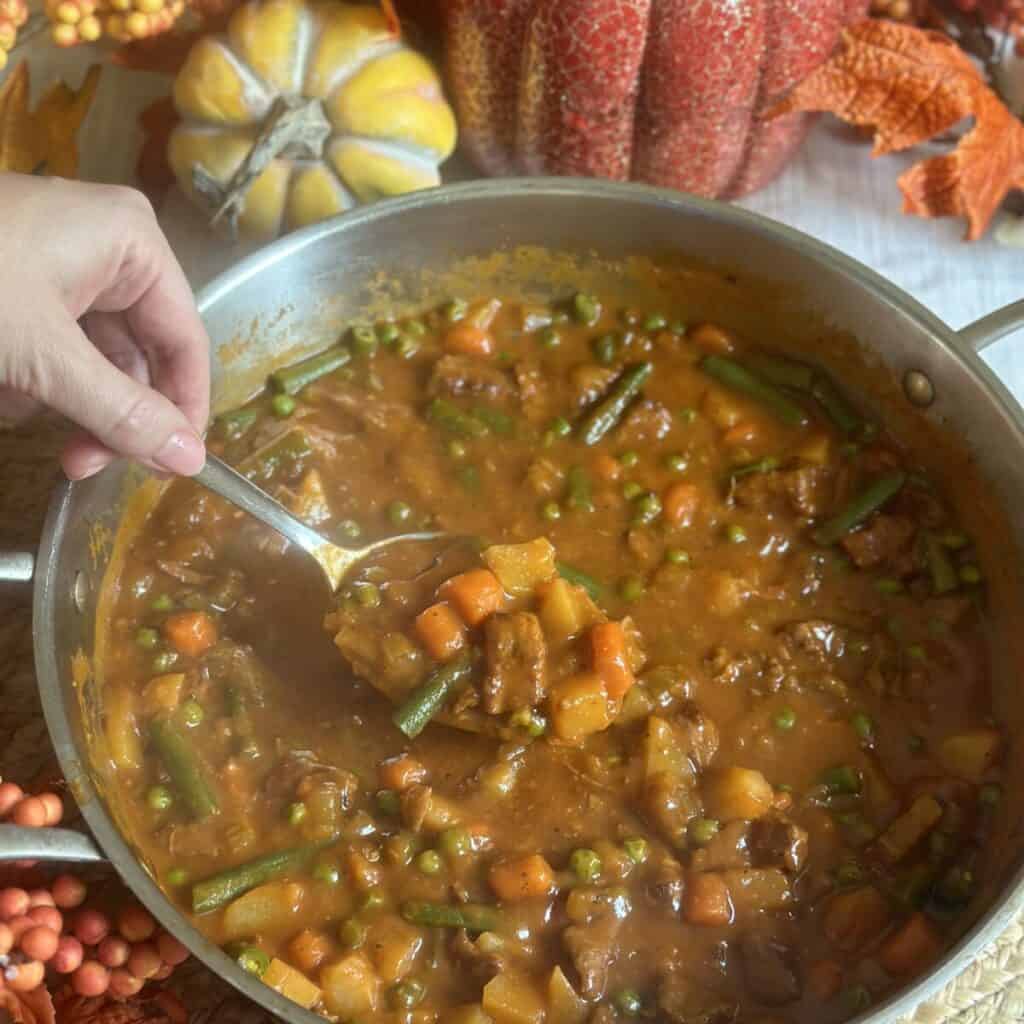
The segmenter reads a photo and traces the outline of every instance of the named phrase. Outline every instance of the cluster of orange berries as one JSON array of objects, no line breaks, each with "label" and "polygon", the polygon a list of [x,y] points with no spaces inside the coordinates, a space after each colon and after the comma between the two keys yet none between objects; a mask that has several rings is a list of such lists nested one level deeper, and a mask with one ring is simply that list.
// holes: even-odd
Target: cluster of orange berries
[{"label": "cluster of orange berries", "polygon": [[28,11],[27,0],[0,0],[0,71],[4,68],[8,59],[7,55],[13,48],[17,40],[18,30],[24,25],[28,18]]},{"label": "cluster of orange berries", "polygon": [[[952,0],[954,7],[967,14],[976,14],[997,31],[1005,32],[1014,42],[1015,53],[1019,56],[1024,56],[1024,0]],[[911,24],[917,24],[941,28],[944,22],[941,11],[927,0],[871,0],[870,12],[873,16],[886,18]]]},{"label": "cluster of orange berries", "polygon": [[97,41],[102,35],[121,42],[144,39],[160,34],[171,28],[185,10],[184,0],[44,0],[44,11],[51,23],[51,37],[58,46],[67,47]]},{"label": "cluster of orange berries", "polygon": [[[106,995],[116,999],[126,999],[138,994],[148,980],[165,980],[189,955],[187,948],[158,926],[150,914],[133,901],[112,915],[86,905],[88,884],[71,874],[60,874],[43,886],[32,888],[13,885],[0,889],[0,986],[22,994],[61,977],[66,978],[74,994],[90,997]],[[63,818],[63,803],[57,794],[50,792],[27,796],[16,783],[4,782],[0,784],[0,819],[25,827],[52,827]],[[34,862],[14,862],[13,869],[29,873]]]}]

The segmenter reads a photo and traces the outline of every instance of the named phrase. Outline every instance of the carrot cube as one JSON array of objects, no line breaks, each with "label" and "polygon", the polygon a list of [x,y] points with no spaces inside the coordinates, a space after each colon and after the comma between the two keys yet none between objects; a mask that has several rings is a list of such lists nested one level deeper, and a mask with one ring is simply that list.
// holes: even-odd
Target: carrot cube
[{"label": "carrot cube", "polygon": [[436,661],[443,662],[450,659],[464,647],[466,642],[466,627],[459,615],[445,602],[440,602],[425,609],[415,620],[414,627],[417,636],[429,655]]},{"label": "carrot cube", "polygon": [[516,902],[548,894],[554,886],[554,871],[543,856],[538,853],[514,860],[502,862],[492,866],[489,872],[489,883],[500,900],[507,902]]},{"label": "carrot cube", "polygon": [[687,923],[709,926],[727,925],[732,921],[733,913],[728,886],[719,874],[711,872],[691,873],[688,878],[684,899],[684,916]]},{"label": "carrot cube", "polygon": [[701,495],[699,487],[694,483],[686,481],[681,481],[672,484],[666,488],[662,496],[663,515],[668,523],[674,526],[688,526],[692,525],[701,501]]},{"label": "carrot cube", "polygon": [[440,597],[452,603],[468,626],[475,627],[496,612],[502,607],[504,596],[502,587],[496,576],[489,569],[474,569],[451,578],[440,587],[438,592]]},{"label": "carrot cube", "polygon": [[614,700],[621,700],[636,681],[627,656],[625,632],[619,622],[598,623],[592,627],[589,634],[592,668],[603,681],[609,696]]}]

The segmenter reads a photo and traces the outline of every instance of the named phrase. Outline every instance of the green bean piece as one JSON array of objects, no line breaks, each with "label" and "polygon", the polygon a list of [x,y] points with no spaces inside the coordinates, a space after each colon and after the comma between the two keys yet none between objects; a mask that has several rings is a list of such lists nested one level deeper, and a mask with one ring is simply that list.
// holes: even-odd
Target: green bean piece
[{"label": "green bean piece", "polygon": [[777,712],[773,719],[775,727],[782,731],[789,731],[795,726],[797,718],[795,711],[792,708],[786,707]]},{"label": "green bean piece", "polygon": [[707,818],[697,818],[690,822],[688,828],[688,836],[695,845],[706,845],[720,832],[720,823],[717,819]]},{"label": "green bean piece", "polygon": [[567,504],[576,511],[592,512],[595,508],[592,497],[590,479],[585,469],[581,466],[576,465],[569,468],[567,475]]},{"label": "green bean piece", "polygon": [[785,424],[794,427],[804,426],[808,421],[807,415],[801,407],[774,385],[757,376],[735,361],[722,356],[708,355],[699,364],[702,370],[725,387],[745,395],[763,405]]},{"label": "green bean piece", "polygon": [[259,857],[219,873],[193,885],[192,892],[192,911],[197,914],[204,914],[217,910],[241,895],[301,865],[330,843],[316,843],[292,847]]},{"label": "green bean piece", "polygon": [[571,853],[570,860],[570,868],[579,880],[584,883],[593,883],[598,879],[603,868],[601,858],[594,850],[587,848],[578,848]]},{"label": "green bean piece", "polygon": [[594,356],[601,365],[609,366],[614,363],[617,355],[619,342],[617,336],[613,333],[608,333],[594,340],[592,344],[592,349]]},{"label": "green bean piece", "polygon": [[613,1001],[617,1009],[626,1016],[636,1016],[640,1014],[643,1009],[643,1002],[641,996],[636,990],[630,989],[623,989],[616,994]]},{"label": "green bean piece", "polygon": [[754,374],[775,385],[807,393],[811,392],[814,375],[813,368],[803,363],[780,356],[763,353],[753,353],[745,358],[744,363]]},{"label": "green bean piece", "polygon": [[270,963],[270,956],[259,947],[249,944],[236,944],[230,947],[227,951],[243,970],[258,977],[262,977],[269,967]]},{"label": "green bean piece", "polygon": [[779,468],[780,460],[774,456],[766,456],[758,460],[735,467],[730,473],[730,480],[735,481],[753,475],[771,472]]},{"label": "green bean piece", "polygon": [[540,509],[541,517],[547,521],[552,522],[559,520],[562,514],[561,506],[556,501],[548,501],[543,503]]},{"label": "green bean piece", "polygon": [[265,480],[275,475],[281,467],[287,465],[291,468],[298,468],[313,452],[303,431],[297,428],[288,431],[258,451],[254,452],[240,463],[238,467],[239,471],[250,480]]},{"label": "green bean piece", "polygon": [[575,319],[584,325],[591,326],[597,322],[601,314],[601,306],[595,298],[583,292],[575,294],[572,301],[572,312]]},{"label": "green bean piece", "polygon": [[644,595],[646,591],[646,586],[642,577],[638,575],[629,575],[620,582],[619,589],[619,595],[622,600],[632,603],[641,599]]},{"label": "green bean piece", "polygon": [[822,775],[822,783],[830,793],[835,794],[855,795],[860,793],[862,788],[862,781],[860,772],[853,766],[846,764],[833,766]]},{"label": "green bean piece", "polygon": [[465,653],[434,670],[420,686],[416,688],[403,704],[394,711],[392,719],[397,728],[410,739],[418,736],[451,697],[467,683],[473,667],[473,660],[471,654]]},{"label": "green bean piece", "polygon": [[815,373],[811,388],[811,394],[840,431],[849,436],[853,436],[862,430],[864,422],[828,376],[822,373]]},{"label": "green bean piece", "polygon": [[147,803],[151,809],[158,812],[162,812],[170,808],[173,803],[173,795],[167,787],[162,785],[154,785],[148,790],[146,796]]},{"label": "green bean piece", "polygon": [[203,820],[219,812],[218,802],[204,775],[203,769],[190,741],[167,719],[161,717],[152,723],[151,736],[160,758],[174,785],[197,820]]},{"label": "green bean piece", "polygon": [[906,473],[894,472],[878,478],[863,491],[852,499],[839,513],[827,520],[814,532],[813,537],[818,545],[827,546],[835,543],[843,536],[881,508],[900,491],[906,480]]},{"label": "green bean piece", "polygon": [[584,418],[581,425],[581,437],[584,443],[590,446],[597,444],[613,429],[617,426],[629,405],[637,396],[654,369],[650,361],[627,365],[604,397]]},{"label": "green bean piece", "polygon": [[434,398],[428,407],[427,412],[428,418],[443,429],[452,434],[469,437],[483,437],[489,433],[489,427],[484,421],[460,409],[450,401],[440,398]]},{"label": "green bean piece", "polygon": [[215,427],[218,433],[227,441],[237,441],[254,425],[259,416],[258,409],[246,407],[234,410],[217,417]]},{"label": "green bean piece", "polygon": [[632,861],[636,864],[641,864],[645,862],[649,856],[650,850],[648,841],[642,837],[630,837],[623,841],[623,849]]},{"label": "green bean piece", "polygon": [[376,352],[379,344],[377,333],[374,329],[366,326],[356,326],[351,329],[351,346],[356,353],[364,355],[371,355]]},{"label": "green bean piece", "polygon": [[592,600],[599,601],[604,594],[604,587],[593,577],[576,567],[564,562],[556,562],[556,568],[559,576],[574,585],[583,587]]},{"label": "green bean piece", "polygon": [[937,595],[945,594],[957,589],[959,585],[959,579],[956,567],[951,559],[947,548],[935,534],[929,532],[925,534],[925,551],[931,579],[933,593]]},{"label": "green bean piece", "polygon": [[296,394],[309,384],[349,363],[352,357],[349,347],[345,345],[337,345],[293,365],[276,371],[269,376],[269,386],[273,391],[290,395]]},{"label": "green bean piece", "polygon": [[509,414],[498,409],[482,406],[473,410],[472,416],[484,423],[494,434],[504,437],[512,437],[515,433],[515,419]]},{"label": "green bean piece", "polygon": [[464,929],[473,932],[495,931],[500,927],[501,917],[497,908],[484,904],[443,904],[420,901],[409,901],[402,905],[401,912],[404,919],[412,924],[424,927],[434,927]]}]

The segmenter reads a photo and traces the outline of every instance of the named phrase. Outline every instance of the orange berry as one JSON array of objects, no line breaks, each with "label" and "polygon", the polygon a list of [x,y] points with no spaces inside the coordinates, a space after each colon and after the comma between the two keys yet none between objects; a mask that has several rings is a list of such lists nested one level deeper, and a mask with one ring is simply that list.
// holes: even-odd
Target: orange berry
[{"label": "orange berry", "polygon": [[128,34],[133,38],[139,39],[146,37],[149,33],[149,19],[145,14],[136,11],[127,15],[125,19],[125,28]]},{"label": "orange berry", "polygon": [[29,904],[30,907],[51,907],[55,906],[55,901],[50,891],[43,888],[32,889],[28,892]]},{"label": "orange berry", "polygon": [[173,936],[166,932],[161,932],[156,939],[157,950],[162,960],[170,966],[177,966],[184,962],[190,955],[188,948]]},{"label": "orange berry", "polygon": [[117,919],[118,930],[123,938],[130,943],[142,942],[151,938],[156,930],[156,923],[150,914],[139,905],[130,905],[122,910]]},{"label": "orange berry", "polygon": [[75,908],[84,902],[87,892],[87,886],[83,881],[73,875],[63,874],[55,878],[52,885],[52,892],[55,905],[63,909]]},{"label": "orange berry", "polygon": [[98,19],[94,16],[88,16],[81,21],[78,27],[81,39],[87,42],[93,42],[99,39],[102,34],[102,28]]},{"label": "orange berry", "polygon": [[125,999],[134,996],[141,990],[145,983],[142,979],[136,977],[123,968],[118,968],[110,972],[109,983],[109,992],[118,999]]},{"label": "orange berry", "polygon": [[33,960],[16,965],[10,965],[4,973],[8,987],[16,992],[27,993],[39,987],[43,980],[45,972],[45,968],[42,962]]},{"label": "orange berry", "polygon": [[119,936],[108,936],[101,941],[97,948],[97,956],[100,962],[108,967],[114,968],[124,966],[132,949],[127,942]]},{"label": "orange berry", "polygon": [[23,798],[24,794],[20,786],[10,782],[0,783],[0,817],[6,817],[17,803]]},{"label": "orange berry", "polygon": [[79,35],[74,25],[58,24],[53,26],[51,37],[56,45],[60,47],[71,47],[75,45],[79,42]]},{"label": "orange berry", "polygon": [[107,969],[97,962],[90,960],[82,963],[72,975],[71,980],[72,987],[76,994],[89,997],[99,996],[105,993],[111,980]]},{"label": "orange berry", "polygon": [[62,820],[64,812],[64,808],[62,800],[56,793],[50,792],[44,792],[37,797],[43,803],[46,816],[45,824],[48,826],[53,826],[57,824]]},{"label": "orange berry", "polygon": [[73,972],[81,965],[84,957],[84,950],[82,944],[72,936],[62,935],[59,941],[57,950],[50,964],[57,973],[66,974]]},{"label": "orange berry", "polygon": [[63,929],[63,916],[55,907],[45,906],[35,906],[29,910],[27,916],[39,925],[46,926],[59,934]]},{"label": "orange berry", "polygon": [[6,923],[0,923],[0,955],[6,955],[12,947],[14,942],[14,937],[12,931]]},{"label": "orange berry", "polygon": [[153,944],[146,942],[135,944],[130,954],[126,966],[134,976],[147,980],[155,976],[163,964],[158,952]]},{"label": "orange berry", "polygon": [[37,925],[22,934],[19,940],[19,947],[31,959],[45,962],[51,960],[58,948],[59,936],[57,932],[43,925]]}]

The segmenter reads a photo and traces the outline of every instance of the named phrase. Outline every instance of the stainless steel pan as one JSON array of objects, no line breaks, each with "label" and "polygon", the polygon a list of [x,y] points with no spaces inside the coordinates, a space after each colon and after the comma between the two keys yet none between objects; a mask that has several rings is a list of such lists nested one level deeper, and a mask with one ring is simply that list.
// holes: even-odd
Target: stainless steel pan
[{"label": "stainless steel pan", "polygon": [[[483,274],[487,287],[540,291],[585,280],[620,289],[653,289],[669,300],[681,282],[721,307],[720,319],[748,316],[733,326],[757,330],[760,316],[804,343],[845,333],[861,340],[905,391],[904,406],[919,405],[961,439],[1005,510],[1024,509],[1024,412],[977,356],[983,347],[1024,323],[1024,301],[999,311],[957,334],[915,301],[860,264],[804,235],[734,207],[642,187],[587,181],[547,179],[500,181],[443,188],[373,206],[285,238],[241,263],[202,291],[198,303],[214,343],[215,406],[223,408],[257,390],[269,367],[328,345],[344,320],[384,304],[409,305],[436,299]],[[15,553],[0,558],[0,581],[33,583],[35,661],[43,706],[56,753],[98,846],[62,829],[28,833],[0,827],[0,856],[82,860],[106,858],[162,923],[215,971],[266,1009],[295,1024],[320,1021],[247,975],[194,928],[161,893],[117,825],[117,790],[83,737],[102,713],[102,692],[91,663],[97,599],[110,556],[109,538],[138,479],[134,472],[118,464],[93,481],[57,486],[37,554]],[[963,970],[1024,906],[1024,860],[1010,842],[1005,856],[992,866],[999,883],[958,945],[927,976],[857,1020],[877,1024],[894,1021]],[[1013,700],[1016,632],[1011,621],[998,624],[1005,650],[1003,714],[1014,733],[1009,778],[1024,776],[1024,709]],[[1001,596],[998,607],[1011,606],[1020,598],[1024,516],[1009,523],[1012,552],[1002,546],[989,561],[990,584]],[[640,254],[668,268],[664,279],[631,278],[632,257]],[[733,275],[717,292],[691,266],[723,267]],[[547,259],[510,252],[520,246],[539,247],[557,255]],[[1024,793],[1011,795],[1009,817],[1020,819]]]}]

